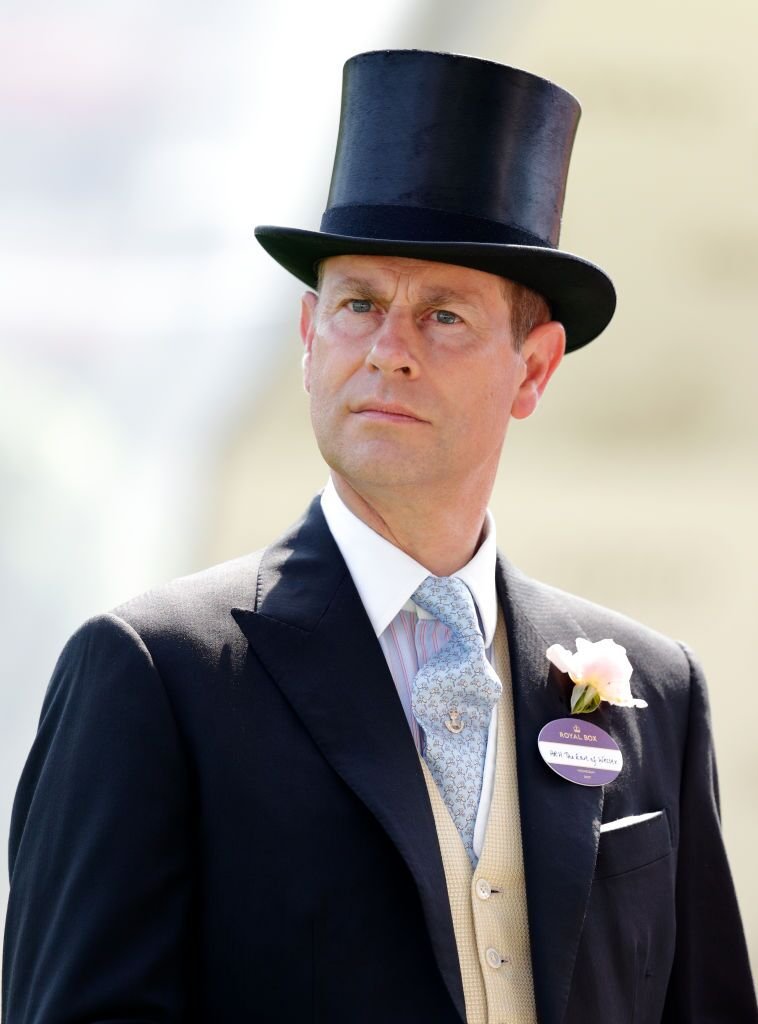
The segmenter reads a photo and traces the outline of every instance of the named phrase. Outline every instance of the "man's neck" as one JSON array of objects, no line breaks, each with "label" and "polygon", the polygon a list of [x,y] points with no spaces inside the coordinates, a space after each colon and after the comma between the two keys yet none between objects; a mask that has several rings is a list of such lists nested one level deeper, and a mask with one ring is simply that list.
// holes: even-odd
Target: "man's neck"
[{"label": "man's neck", "polygon": [[439,501],[430,501],[427,494],[421,500],[417,495],[401,499],[394,492],[391,500],[365,492],[360,493],[334,470],[331,477],[338,495],[350,511],[375,531],[437,576],[450,576],[468,563],[479,547],[486,513],[486,501],[479,506],[467,499],[465,505]]}]

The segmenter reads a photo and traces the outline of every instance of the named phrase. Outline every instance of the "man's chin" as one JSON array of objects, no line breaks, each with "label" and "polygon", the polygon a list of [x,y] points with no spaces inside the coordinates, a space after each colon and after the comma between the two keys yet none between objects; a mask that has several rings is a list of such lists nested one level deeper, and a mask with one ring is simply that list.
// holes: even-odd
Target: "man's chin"
[{"label": "man's chin", "polygon": [[393,491],[399,492],[409,489],[423,489],[434,484],[435,474],[431,471],[428,463],[419,465],[416,461],[406,458],[392,459],[388,458],[382,459],[377,458],[363,459],[350,458],[346,459],[330,459],[324,456],[332,471],[333,475],[341,479],[359,494],[366,490],[384,489],[388,498]]}]

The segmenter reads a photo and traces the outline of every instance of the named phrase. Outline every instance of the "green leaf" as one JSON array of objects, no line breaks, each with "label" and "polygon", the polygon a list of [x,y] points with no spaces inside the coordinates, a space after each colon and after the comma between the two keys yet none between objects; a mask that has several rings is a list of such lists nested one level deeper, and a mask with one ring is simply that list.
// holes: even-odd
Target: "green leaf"
[{"label": "green leaf", "polygon": [[600,695],[596,689],[589,685],[575,685],[571,698],[571,712],[574,714],[587,714],[592,712],[600,705],[601,701]]}]

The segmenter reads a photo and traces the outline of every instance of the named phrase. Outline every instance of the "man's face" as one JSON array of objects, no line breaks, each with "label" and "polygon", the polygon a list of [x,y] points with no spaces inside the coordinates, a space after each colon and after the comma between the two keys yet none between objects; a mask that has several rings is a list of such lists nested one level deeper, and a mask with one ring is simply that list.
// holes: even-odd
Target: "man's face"
[{"label": "man's face", "polygon": [[379,489],[423,489],[475,500],[488,499],[510,416],[527,416],[537,402],[530,403],[528,352],[516,353],[512,343],[509,306],[499,277],[472,269],[407,258],[376,256],[339,256],[325,261],[318,302],[312,293],[304,297],[301,330],[305,347],[304,383],[310,395],[312,423],[319,447],[327,463],[359,493]]}]

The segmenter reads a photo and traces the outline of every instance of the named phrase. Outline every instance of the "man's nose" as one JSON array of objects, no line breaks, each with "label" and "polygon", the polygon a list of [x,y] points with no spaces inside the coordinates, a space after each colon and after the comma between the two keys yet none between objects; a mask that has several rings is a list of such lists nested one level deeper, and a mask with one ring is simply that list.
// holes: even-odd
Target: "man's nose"
[{"label": "man's nose", "polygon": [[412,314],[408,311],[392,310],[385,315],[383,322],[373,336],[371,347],[366,358],[367,365],[386,374],[399,373],[406,377],[412,378],[418,376],[419,368],[417,348],[419,331]]}]

